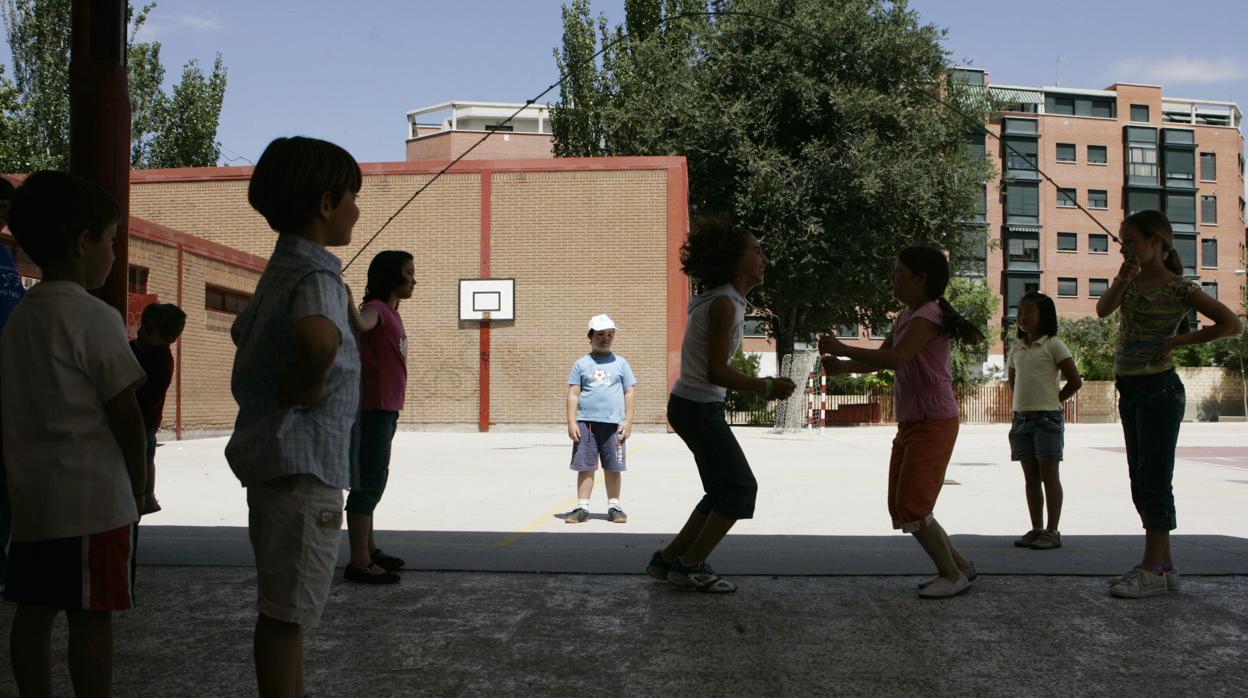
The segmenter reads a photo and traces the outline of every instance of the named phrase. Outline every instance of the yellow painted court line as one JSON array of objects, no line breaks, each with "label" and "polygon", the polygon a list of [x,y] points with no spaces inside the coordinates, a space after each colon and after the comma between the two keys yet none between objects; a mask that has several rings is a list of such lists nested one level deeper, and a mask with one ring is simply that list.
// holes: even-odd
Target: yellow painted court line
[{"label": "yellow painted court line", "polygon": [[[498,543],[494,544],[498,547],[510,546],[523,537],[540,529],[559,513],[568,511],[579,499],[574,496],[537,517],[516,531],[509,534],[501,539]],[[630,447],[627,457],[631,462],[637,451],[641,450],[641,446]],[[599,485],[599,474],[602,470],[597,470],[595,474],[595,486]]]}]

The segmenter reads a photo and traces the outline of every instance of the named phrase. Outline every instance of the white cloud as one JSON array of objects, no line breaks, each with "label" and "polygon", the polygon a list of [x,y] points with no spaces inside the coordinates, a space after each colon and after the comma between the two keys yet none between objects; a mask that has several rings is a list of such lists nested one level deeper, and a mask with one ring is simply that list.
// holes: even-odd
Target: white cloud
[{"label": "white cloud", "polygon": [[1227,56],[1213,59],[1181,55],[1162,58],[1129,58],[1115,62],[1109,70],[1116,80],[1158,83],[1165,85],[1177,83],[1207,83],[1235,81],[1248,78],[1248,67]]},{"label": "white cloud", "polygon": [[223,25],[217,17],[208,15],[196,15],[184,13],[150,17],[138,33],[138,40],[145,41],[164,40],[168,35],[182,31],[208,32],[220,29]]}]

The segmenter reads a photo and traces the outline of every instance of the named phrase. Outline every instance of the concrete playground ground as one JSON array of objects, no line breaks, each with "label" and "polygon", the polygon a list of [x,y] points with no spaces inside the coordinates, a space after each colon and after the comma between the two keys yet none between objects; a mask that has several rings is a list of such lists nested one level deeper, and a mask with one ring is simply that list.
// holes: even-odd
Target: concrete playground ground
[{"label": "concrete playground ground", "polygon": [[[599,481],[590,522],[568,526],[557,515],[575,505],[567,439],[561,428],[491,432],[400,432],[395,438],[390,483],[376,515],[379,545],[409,562],[400,585],[369,588],[335,581],[325,616],[306,638],[308,693],[313,696],[808,695],[1241,695],[1248,681],[1248,425],[1191,423],[1183,425],[1175,477],[1179,525],[1173,548],[1183,579],[1180,593],[1135,601],[1109,598],[1106,581],[1138,562],[1142,537],[1129,495],[1119,425],[1070,425],[1067,434],[1061,550],[1016,550],[1010,542],[1028,528],[1019,467],[1009,461],[1004,425],[964,425],[935,514],[982,574],[969,593],[947,601],[920,601],[913,585],[932,571],[915,542],[891,531],[883,500],[892,427],[854,427],[776,435],[756,428],[736,431],[761,483],[756,517],[737,526],[710,561],[740,587],[735,595],[713,596],[678,591],[643,575],[646,560],[679,528],[701,492],[692,460],[675,434],[637,432],[629,443],[623,498],[629,524],[605,521],[605,494]],[[254,696],[251,656],[254,592],[245,498],[223,458],[224,437],[164,442],[157,455],[161,512],[144,520],[139,538],[138,609],[116,615],[115,696]],[[63,620],[55,637],[58,695],[69,694]],[[0,696],[15,693],[7,661],[0,671]],[[6,625],[13,607],[0,607]]]}]

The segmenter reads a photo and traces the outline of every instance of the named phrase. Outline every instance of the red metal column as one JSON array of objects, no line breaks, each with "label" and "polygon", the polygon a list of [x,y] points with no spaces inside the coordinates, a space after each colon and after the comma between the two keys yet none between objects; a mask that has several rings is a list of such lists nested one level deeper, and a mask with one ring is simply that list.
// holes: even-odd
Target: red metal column
[{"label": "red metal column", "polygon": [[130,131],[130,108],[125,54],[126,44],[126,0],[73,0],[69,83],[70,113],[69,165],[72,172],[99,184],[116,198],[123,214],[114,247],[116,259],[104,286],[93,292],[125,315],[127,311]]},{"label": "red metal column", "polygon": [[[183,337],[180,335],[177,341],[176,350],[175,383],[175,440],[182,440],[182,393]],[[183,294],[184,270],[184,247],[180,242],[177,246],[177,303],[179,307],[184,309]]]},{"label": "red metal column", "polygon": [[[481,321],[479,332],[479,432],[488,432],[490,421],[490,320]],[[480,250],[480,278],[490,278],[490,265],[492,173],[487,169],[481,173]]]}]

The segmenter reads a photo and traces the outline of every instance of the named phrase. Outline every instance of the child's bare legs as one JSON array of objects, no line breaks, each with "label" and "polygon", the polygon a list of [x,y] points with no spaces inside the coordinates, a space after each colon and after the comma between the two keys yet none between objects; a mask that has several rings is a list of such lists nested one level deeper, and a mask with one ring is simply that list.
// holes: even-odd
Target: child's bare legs
[{"label": "child's bare legs", "polygon": [[15,612],[10,633],[10,656],[14,677],[20,695],[38,698],[50,698],[52,694],[51,683],[51,637],[56,611],[46,606],[27,604],[19,604]]},{"label": "child's bare legs", "polygon": [[372,515],[348,512],[346,517],[348,526],[350,553],[350,565],[361,571],[368,571],[371,565],[372,535]]},{"label": "child's bare legs", "polygon": [[579,500],[587,500],[591,498],[594,482],[595,471],[577,471],[577,495]]},{"label": "child's bare legs", "polygon": [[[1043,482],[1044,496],[1047,501],[1048,524],[1047,529],[1051,531],[1059,531],[1059,523],[1063,502],[1063,491],[1059,476],[1059,470],[1060,462],[1051,460],[1038,460],[1038,466],[1040,478]],[[1033,511],[1033,527],[1035,527],[1036,515]]]},{"label": "child's bare legs", "polygon": [[705,561],[714,549],[736,523],[736,519],[730,519],[715,513],[705,514],[695,510],[680,531],[661,553],[662,558],[669,561],[679,559],[682,564],[695,565]]},{"label": "child's bare legs", "polygon": [[1141,563],[1141,567],[1155,568],[1161,566],[1174,566],[1171,555],[1169,530],[1147,530],[1145,536],[1145,546],[1143,559]]},{"label": "child's bare legs", "polygon": [[943,529],[935,519],[931,519],[926,526],[912,534],[937,567],[938,575],[950,581],[957,581],[962,574],[962,569],[969,566],[969,562],[957,552]]},{"label": "child's bare legs", "polygon": [[304,696],[303,653],[302,629],[300,625],[281,621],[259,613],[254,636],[254,655],[259,693],[262,698],[298,698]]},{"label": "child's bare legs", "polygon": [[111,625],[111,611],[83,611],[67,611],[68,631],[68,663],[75,695],[79,698],[98,696],[103,697],[111,695],[113,652],[113,637]]},{"label": "child's bare legs", "polygon": [[1045,500],[1043,486],[1043,481],[1040,462],[1034,458],[1024,458],[1020,461],[1025,479],[1025,490],[1028,509],[1032,529],[1044,529],[1043,517]]},{"label": "child's bare legs", "polygon": [[618,471],[604,470],[604,478],[608,499],[619,499],[622,487],[622,473]]}]

